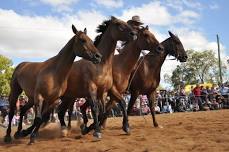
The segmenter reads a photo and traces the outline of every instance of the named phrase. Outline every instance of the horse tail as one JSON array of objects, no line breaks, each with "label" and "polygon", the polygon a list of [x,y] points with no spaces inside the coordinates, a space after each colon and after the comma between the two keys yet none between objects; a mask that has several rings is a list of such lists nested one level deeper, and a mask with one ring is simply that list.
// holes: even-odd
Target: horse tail
[{"label": "horse tail", "polygon": [[18,82],[18,78],[17,80],[18,73],[23,65],[25,65],[25,62],[23,62],[19,64],[15,69],[12,75],[10,83],[10,88],[9,101],[10,107],[14,107],[15,109],[16,105],[17,99],[20,94],[22,93],[22,89],[19,83]]}]

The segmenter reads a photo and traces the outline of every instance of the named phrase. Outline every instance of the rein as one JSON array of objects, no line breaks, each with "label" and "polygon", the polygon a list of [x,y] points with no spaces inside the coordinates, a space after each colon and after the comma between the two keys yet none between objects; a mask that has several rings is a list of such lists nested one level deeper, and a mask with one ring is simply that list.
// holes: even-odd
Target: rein
[{"label": "rein", "polygon": [[142,59],[138,65],[136,69],[135,69],[133,74],[128,85],[127,90],[129,90],[129,89],[134,77],[135,76],[138,69],[142,63],[146,55],[147,56],[154,55],[154,53],[151,53],[151,52],[147,54],[143,54],[143,58]]},{"label": "rein", "polygon": [[[142,63],[145,58],[145,56],[150,56],[155,54],[151,52],[147,53],[149,54],[144,54],[143,52],[143,58],[142,59],[135,70],[134,71],[134,72],[131,78],[127,88],[127,91],[129,91],[131,83],[132,83],[133,79],[135,76],[138,69]],[[168,60],[176,60],[176,56],[174,59],[165,59]]]}]

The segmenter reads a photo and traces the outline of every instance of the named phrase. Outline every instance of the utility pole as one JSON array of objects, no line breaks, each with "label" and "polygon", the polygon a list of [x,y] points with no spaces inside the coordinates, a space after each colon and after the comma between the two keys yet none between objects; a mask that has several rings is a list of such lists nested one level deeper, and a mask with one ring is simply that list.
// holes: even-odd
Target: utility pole
[{"label": "utility pole", "polygon": [[223,80],[222,82],[222,77],[221,64],[220,50],[219,38],[218,34],[216,35],[217,39],[218,51],[218,59],[219,73],[220,82],[222,85]]}]

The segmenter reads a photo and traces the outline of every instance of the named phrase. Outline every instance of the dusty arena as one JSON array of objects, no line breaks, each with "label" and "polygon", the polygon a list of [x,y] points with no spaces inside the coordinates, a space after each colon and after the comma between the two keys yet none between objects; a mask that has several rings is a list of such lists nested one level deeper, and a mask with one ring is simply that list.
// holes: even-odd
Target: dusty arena
[{"label": "dusty arena", "polygon": [[66,138],[61,138],[59,124],[50,124],[41,130],[38,141],[33,145],[27,145],[29,139],[14,140],[12,144],[6,144],[2,141],[5,134],[5,129],[1,128],[0,151],[8,152],[12,151],[19,152],[25,151],[34,152],[42,151],[53,152],[71,152],[76,151],[89,152],[93,152],[97,151],[102,152],[119,152],[123,151],[138,152],[150,152],[152,151],[157,152],[161,151],[165,152],[170,151],[213,151],[217,152],[222,151],[229,152],[229,110],[218,110],[220,111],[215,111],[184,113],[165,114],[157,115],[157,121],[164,127],[161,129],[152,127],[151,115],[143,117],[130,117],[131,130],[131,135],[125,135],[121,129],[121,118],[110,118],[107,127],[103,132],[103,139],[100,141],[94,141],[92,135],[80,136],[80,132],[74,121],[72,133]]}]

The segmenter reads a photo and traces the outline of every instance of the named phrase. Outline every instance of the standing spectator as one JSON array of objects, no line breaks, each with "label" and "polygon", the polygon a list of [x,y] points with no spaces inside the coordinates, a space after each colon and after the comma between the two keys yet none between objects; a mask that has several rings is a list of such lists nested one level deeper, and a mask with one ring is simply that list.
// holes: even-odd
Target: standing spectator
[{"label": "standing spectator", "polygon": [[206,104],[208,101],[208,92],[206,87],[205,89],[202,85],[201,88],[201,98],[203,103]]},{"label": "standing spectator", "polygon": [[213,101],[214,97],[214,94],[216,91],[213,85],[210,90],[208,86],[207,90],[208,94],[208,99],[209,101]]},{"label": "standing spectator", "polygon": [[18,112],[24,105],[25,105],[26,101],[24,97],[23,96],[22,94],[20,97],[19,95],[19,97],[16,104]]},{"label": "standing spectator", "polygon": [[157,104],[156,105],[160,108],[158,108],[161,112],[163,104],[162,103],[162,97],[159,91],[156,91],[156,98]]},{"label": "standing spectator", "polygon": [[219,89],[219,93],[223,96],[223,104],[225,108],[229,108],[229,98],[228,100],[229,96],[229,88],[223,84],[222,84]]},{"label": "standing spectator", "polygon": [[193,90],[194,96],[195,94],[195,100],[197,104],[198,102],[198,105],[200,109],[200,110],[204,110],[203,107],[203,105],[201,97],[201,88],[198,83],[195,88]]}]

